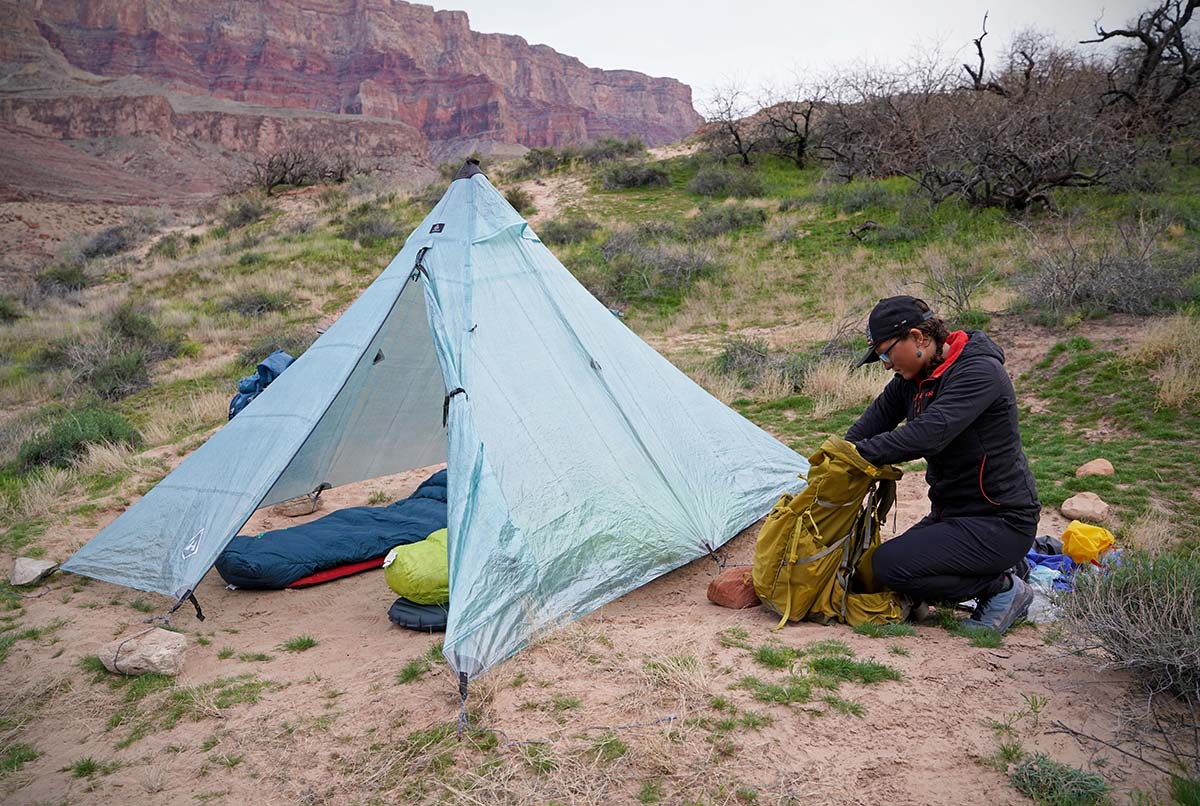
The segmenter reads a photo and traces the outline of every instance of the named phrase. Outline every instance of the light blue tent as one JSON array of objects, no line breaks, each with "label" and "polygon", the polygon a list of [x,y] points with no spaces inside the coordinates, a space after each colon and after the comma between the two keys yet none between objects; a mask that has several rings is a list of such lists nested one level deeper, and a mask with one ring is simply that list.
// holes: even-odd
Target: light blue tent
[{"label": "light blue tent", "polygon": [[183,600],[189,596],[226,545],[256,509],[314,490],[447,461],[451,601],[444,651],[455,672],[472,677],[513,654],[547,630],[576,618],[720,546],[769,511],[779,494],[801,489],[805,459],[715,399],[638,338],[580,285],[473,164],[469,162],[381,276],[287,371],[146,495],[67,561],[64,570]]}]

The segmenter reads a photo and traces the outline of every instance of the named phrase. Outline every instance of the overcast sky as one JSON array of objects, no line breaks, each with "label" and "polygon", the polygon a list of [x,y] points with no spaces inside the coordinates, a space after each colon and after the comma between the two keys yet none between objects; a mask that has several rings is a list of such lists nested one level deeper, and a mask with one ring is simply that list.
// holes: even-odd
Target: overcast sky
[{"label": "overcast sky", "polygon": [[917,49],[938,45],[961,60],[973,57],[971,40],[977,35],[984,11],[990,11],[986,43],[995,54],[1014,32],[1033,26],[1069,43],[1090,37],[1096,18],[1109,28],[1121,26],[1150,4],[1129,0],[877,0],[658,0],[450,0],[433,6],[467,11],[473,31],[517,34],[534,44],[546,44],[593,67],[636,70],[655,76],[671,76],[692,86],[697,108],[712,88],[733,79],[755,89],[764,83],[785,81],[798,70],[820,72],[864,60],[895,64]]}]

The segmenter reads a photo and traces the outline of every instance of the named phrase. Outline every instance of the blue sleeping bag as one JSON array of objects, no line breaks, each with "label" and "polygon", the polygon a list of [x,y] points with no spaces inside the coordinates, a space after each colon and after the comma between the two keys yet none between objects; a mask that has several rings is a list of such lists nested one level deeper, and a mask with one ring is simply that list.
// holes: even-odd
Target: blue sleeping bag
[{"label": "blue sleeping bag", "polygon": [[411,496],[385,507],[357,507],[340,510],[314,521],[253,536],[234,536],[214,565],[226,583],[243,589],[280,589],[313,573],[384,556],[395,546],[424,540],[431,532],[447,527],[446,470],[441,470],[423,482]]}]

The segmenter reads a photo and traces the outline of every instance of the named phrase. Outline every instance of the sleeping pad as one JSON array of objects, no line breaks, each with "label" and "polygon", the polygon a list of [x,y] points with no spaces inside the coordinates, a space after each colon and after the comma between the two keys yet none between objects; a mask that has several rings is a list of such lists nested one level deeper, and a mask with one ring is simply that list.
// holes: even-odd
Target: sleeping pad
[{"label": "sleeping pad", "polygon": [[256,589],[279,589],[316,572],[385,556],[395,546],[424,540],[430,533],[447,527],[446,470],[441,470],[425,480],[411,496],[385,507],[357,507],[340,510],[310,522],[253,536],[235,536],[217,559],[215,566],[225,582],[237,588]]}]

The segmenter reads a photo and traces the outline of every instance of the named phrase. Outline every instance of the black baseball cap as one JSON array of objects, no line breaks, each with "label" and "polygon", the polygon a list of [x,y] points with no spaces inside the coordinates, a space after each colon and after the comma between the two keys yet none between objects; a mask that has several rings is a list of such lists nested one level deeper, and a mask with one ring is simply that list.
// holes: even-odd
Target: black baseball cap
[{"label": "black baseball cap", "polygon": [[866,335],[869,346],[867,352],[855,366],[859,367],[880,360],[875,351],[876,346],[890,339],[901,335],[917,325],[934,317],[934,313],[924,301],[911,296],[903,295],[882,299],[875,305],[869,316]]}]

